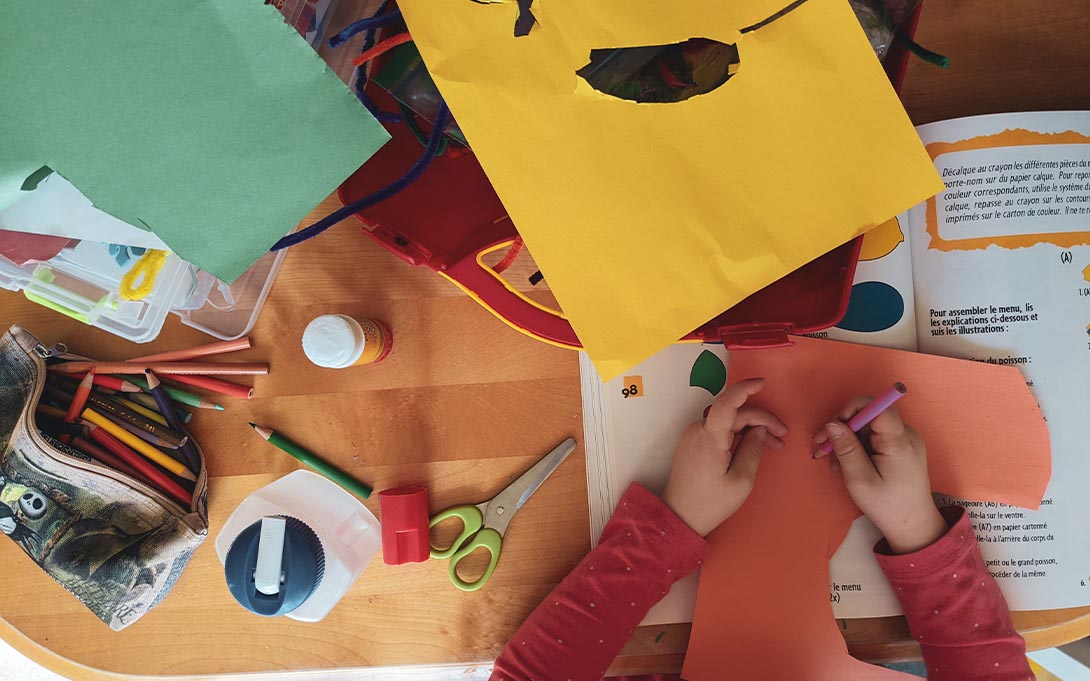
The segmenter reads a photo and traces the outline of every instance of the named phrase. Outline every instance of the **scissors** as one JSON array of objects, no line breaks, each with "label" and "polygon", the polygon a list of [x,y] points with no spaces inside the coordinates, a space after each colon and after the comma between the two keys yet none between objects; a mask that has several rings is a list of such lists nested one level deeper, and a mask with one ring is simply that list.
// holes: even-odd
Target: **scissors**
[{"label": "scissors", "polygon": [[[431,518],[429,528],[445,520],[456,516],[463,522],[464,527],[461,533],[450,546],[444,549],[431,545],[430,557],[438,559],[450,558],[449,573],[452,584],[464,591],[477,591],[488,581],[496,567],[502,549],[502,538],[513,516],[561,464],[576,447],[575,439],[567,438],[492,499],[476,505],[459,505],[443,510]],[[457,566],[461,560],[480,548],[487,549],[490,554],[489,564],[481,577],[472,582],[466,582],[457,573]]]}]

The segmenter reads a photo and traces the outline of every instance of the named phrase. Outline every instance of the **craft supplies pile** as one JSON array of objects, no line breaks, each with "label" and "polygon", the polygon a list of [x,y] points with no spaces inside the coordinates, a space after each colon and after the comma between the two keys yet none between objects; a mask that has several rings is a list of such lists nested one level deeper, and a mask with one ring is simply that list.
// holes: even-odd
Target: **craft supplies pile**
[{"label": "craft supplies pile", "polygon": [[[953,251],[942,230],[919,222],[943,188],[933,146],[925,146],[896,94],[909,52],[941,68],[946,60],[911,41],[916,0],[688,0],[663,13],[661,2],[374,2],[328,37],[333,8],[216,0],[171,4],[116,0],[103,7],[62,0],[0,8],[0,285],[71,320],[119,337],[102,358],[13,326],[0,346],[0,493],[0,513],[28,493],[51,511],[0,517],[3,533],[114,630],[127,627],[162,602],[208,534],[208,485],[239,443],[258,445],[245,456],[309,469],[258,483],[246,478],[214,541],[224,593],[253,615],[318,623],[335,610],[378,555],[405,580],[430,578],[415,564],[444,559],[447,579],[470,600],[504,569],[503,539],[532,512],[517,514],[581,446],[572,433],[553,431],[516,478],[476,480],[479,495],[435,513],[428,492],[454,482],[422,467],[398,469],[411,479],[378,491],[379,519],[364,504],[379,481],[356,473],[375,462],[348,461],[307,409],[292,409],[289,379],[270,388],[267,348],[276,348],[278,373],[341,396],[352,386],[413,387],[398,369],[432,358],[403,328],[427,321],[414,308],[397,328],[304,282],[300,328],[282,328],[276,309],[254,349],[249,337],[280,269],[315,252],[292,248],[347,220],[353,249],[384,247],[410,266],[427,266],[495,314],[489,334],[520,333],[580,351],[593,542],[630,481],[653,482],[670,469],[661,457],[726,387],[758,374],[769,378],[764,397],[817,429],[846,397],[889,389],[845,424],[860,434],[896,401],[910,419],[928,423],[944,457],[931,462],[935,491],[1036,509],[1050,481],[1049,431],[1019,368],[916,353],[914,306],[897,282],[853,281],[858,263],[909,257],[905,231],[913,225]],[[799,439],[784,432],[784,454],[768,463],[747,507],[709,533],[701,587],[663,597],[664,621],[694,621],[686,674],[717,679],[721,650],[730,648],[746,678],[759,678],[769,662],[766,643],[786,631],[808,645],[794,661],[856,675],[826,601],[830,558],[861,513],[841,483]],[[127,343],[155,342],[170,315],[217,339],[157,353],[132,352]],[[914,337],[911,349],[868,348],[794,334],[884,331],[895,328]],[[109,528],[109,556],[87,549],[75,529],[87,518]],[[192,432],[214,427],[218,452],[202,450]],[[327,266],[333,286],[351,286],[356,273]],[[728,600],[755,614],[743,622],[716,605]],[[266,413],[231,412],[257,394]],[[555,296],[555,310],[525,291],[537,286]],[[510,274],[533,258],[527,282],[512,282]],[[394,280],[390,299],[420,295]],[[754,547],[747,561],[730,560],[738,546]]]},{"label": "craft supplies pile", "polygon": [[[942,186],[875,54],[886,55],[913,3],[848,4],[839,0],[751,0],[728,7],[690,2],[663,21],[656,6],[544,5],[519,13],[517,36],[506,4],[453,3],[440,9],[416,0],[387,4],[328,40],[334,47],[363,32],[367,38],[354,75],[357,100],[272,7],[207,0],[165,15],[136,1],[112,3],[107,13],[68,1],[58,21],[53,9],[8,7],[0,15],[0,79],[7,96],[0,114],[0,229],[52,238],[33,247],[17,239],[20,264],[67,260],[74,240],[131,247],[107,293],[73,305],[41,267],[12,275],[8,287],[24,289],[59,311],[121,334],[116,317],[163,286],[167,252],[227,286],[268,252],[302,241],[327,226],[390,200],[427,176],[436,154],[469,155],[484,171],[521,243],[527,246],[572,329],[567,343],[586,349],[604,378],[612,378],[779,279],[934,194]],[[425,145],[401,177],[284,240],[306,214],[385,144],[401,120]],[[210,284],[180,275],[137,341],[153,339],[167,311],[189,309]],[[379,110],[371,98],[372,81],[386,84],[402,113]],[[417,263],[442,250],[417,243]],[[404,71],[414,55],[430,68]],[[255,80],[252,65],[261,62],[265,76]],[[150,37],[146,43],[127,40],[133,32]]]}]

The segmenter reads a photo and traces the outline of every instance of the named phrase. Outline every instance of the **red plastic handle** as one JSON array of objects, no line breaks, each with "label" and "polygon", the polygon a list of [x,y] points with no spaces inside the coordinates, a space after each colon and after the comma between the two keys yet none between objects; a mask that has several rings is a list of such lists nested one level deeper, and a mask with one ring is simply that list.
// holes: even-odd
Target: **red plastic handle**
[{"label": "red plastic handle", "polygon": [[521,331],[549,343],[571,349],[581,349],[581,344],[567,319],[559,312],[545,307],[530,299],[510,286],[506,280],[480,260],[481,255],[503,245],[502,241],[483,248],[475,254],[464,258],[441,272],[502,320]]}]

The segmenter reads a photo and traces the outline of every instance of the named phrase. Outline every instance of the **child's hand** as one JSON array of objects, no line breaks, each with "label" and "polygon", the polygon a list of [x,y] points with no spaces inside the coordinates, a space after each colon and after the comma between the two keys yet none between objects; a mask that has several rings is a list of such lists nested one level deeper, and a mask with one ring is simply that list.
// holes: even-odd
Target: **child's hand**
[{"label": "child's hand", "polygon": [[926,451],[920,434],[904,423],[896,410],[891,408],[881,414],[859,433],[862,440],[844,424],[869,402],[869,398],[861,397],[852,399],[837,416],[842,422],[828,423],[813,439],[819,445],[827,440],[832,440],[835,456],[830,458],[830,465],[841,470],[849,494],[855,503],[883,534],[893,551],[898,554],[909,553],[930,545],[944,535],[948,528],[933,502],[927,470]]},{"label": "child's hand", "polygon": [[[675,452],[669,479],[663,498],[664,502],[699,535],[706,535],[739,509],[753,488],[762,448],[780,449],[785,445],[782,439],[788,428],[771,412],[752,406],[744,406],[748,398],[760,391],[765,379],[748,379],[730,386],[714,401],[706,418],[689,426],[680,440]],[[740,434],[736,448],[730,449]]]}]

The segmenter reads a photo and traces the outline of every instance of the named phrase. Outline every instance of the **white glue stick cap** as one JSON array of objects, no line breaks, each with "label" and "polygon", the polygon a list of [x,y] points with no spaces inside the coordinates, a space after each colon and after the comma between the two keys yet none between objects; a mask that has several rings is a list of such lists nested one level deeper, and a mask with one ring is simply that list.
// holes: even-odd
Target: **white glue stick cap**
[{"label": "white glue stick cap", "polygon": [[310,361],[318,366],[328,368],[344,368],[353,365],[362,355],[365,342],[363,329],[357,321],[345,315],[323,315],[311,321],[304,332],[302,342],[304,352]]}]

